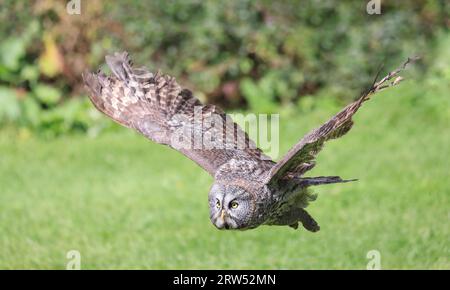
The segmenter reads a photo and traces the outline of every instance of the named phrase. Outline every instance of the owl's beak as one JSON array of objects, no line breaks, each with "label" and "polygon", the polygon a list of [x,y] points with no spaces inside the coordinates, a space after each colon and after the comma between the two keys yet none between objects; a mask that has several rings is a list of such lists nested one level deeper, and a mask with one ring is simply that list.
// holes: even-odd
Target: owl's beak
[{"label": "owl's beak", "polygon": [[224,209],[222,209],[220,218],[223,223],[224,221],[225,212]]},{"label": "owl's beak", "polygon": [[[224,209],[222,209],[220,213],[220,216],[216,216],[215,220],[213,220],[213,224],[219,229],[230,229],[230,225],[228,219],[228,216]],[[226,218],[227,220],[225,220]]]}]

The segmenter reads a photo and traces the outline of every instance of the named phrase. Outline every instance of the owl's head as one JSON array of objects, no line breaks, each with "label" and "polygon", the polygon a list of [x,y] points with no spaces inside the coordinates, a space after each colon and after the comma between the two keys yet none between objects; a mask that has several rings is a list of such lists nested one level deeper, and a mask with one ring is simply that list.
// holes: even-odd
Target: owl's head
[{"label": "owl's head", "polygon": [[219,229],[245,229],[250,227],[250,223],[254,212],[254,201],[251,193],[250,193],[240,186],[229,184],[214,183],[210,190],[209,195],[210,218],[212,223]]}]

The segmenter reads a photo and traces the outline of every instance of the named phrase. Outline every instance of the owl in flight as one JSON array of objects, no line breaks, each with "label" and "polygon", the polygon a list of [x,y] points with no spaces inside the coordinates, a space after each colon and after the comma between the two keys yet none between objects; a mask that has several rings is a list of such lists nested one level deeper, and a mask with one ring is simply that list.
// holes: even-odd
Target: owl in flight
[{"label": "owl in flight", "polygon": [[106,62],[112,72],[109,77],[103,73],[84,73],[83,78],[92,102],[97,109],[125,127],[132,128],[156,143],[167,145],[177,150],[195,162],[210,174],[214,180],[208,196],[211,222],[219,229],[252,229],[262,225],[272,225],[287,226],[297,229],[299,221],[306,230],[315,232],[320,229],[318,224],[305,209],[310,201],[316,198],[310,191],[308,187],[324,184],[349,182],[337,176],[304,177],[305,173],[314,167],[316,157],[326,141],[340,137],[347,133],[353,125],[352,117],[364,102],[374,94],[388,87],[398,84],[403,79],[398,75],[413,59],[408,59],[402,66],[391,72],[379,81],[375,80],[370,88],[354,101],[321,126],[308,133],[278,162],[273,161],[261,151],[242,129],[236,124],[219,107],[212,105],[204,105],[188,90],[181,87],[173,77],[159,73],[153,73],[146,69],[133,67],[128,54],[124,52],[106,56]]}]

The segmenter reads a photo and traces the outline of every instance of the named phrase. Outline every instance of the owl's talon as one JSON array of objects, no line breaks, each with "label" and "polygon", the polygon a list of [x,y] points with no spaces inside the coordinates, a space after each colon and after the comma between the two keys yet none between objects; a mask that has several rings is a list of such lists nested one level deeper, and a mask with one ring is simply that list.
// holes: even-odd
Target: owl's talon
[{"label": "owl's talon", "polygon": [[288,226],[296,230],[297,228],[298,230],[298,222],[295,223]]}]

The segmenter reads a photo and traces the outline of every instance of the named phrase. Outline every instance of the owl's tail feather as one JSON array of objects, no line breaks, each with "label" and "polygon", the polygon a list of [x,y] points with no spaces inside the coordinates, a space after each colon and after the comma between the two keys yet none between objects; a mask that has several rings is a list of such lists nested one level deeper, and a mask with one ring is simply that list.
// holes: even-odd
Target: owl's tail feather
[{"label": "owl's tail feather", "polygon": [[314,186],[324,184],[343,183],[355,181],[359,180],[357,179],[353,179],[345,180],[338,176],[321,176],[319,177],[311,177],[299,178],[300,185],[306,187],[310,186]]}]

